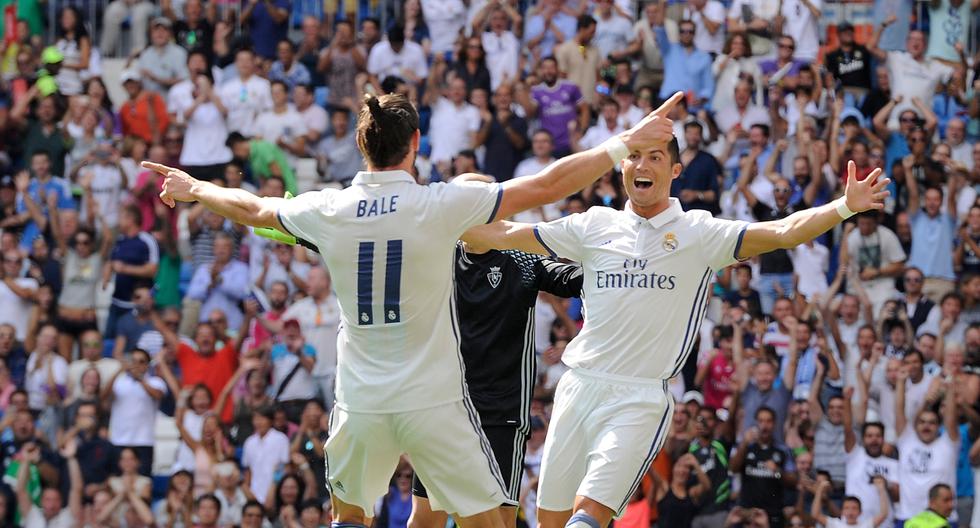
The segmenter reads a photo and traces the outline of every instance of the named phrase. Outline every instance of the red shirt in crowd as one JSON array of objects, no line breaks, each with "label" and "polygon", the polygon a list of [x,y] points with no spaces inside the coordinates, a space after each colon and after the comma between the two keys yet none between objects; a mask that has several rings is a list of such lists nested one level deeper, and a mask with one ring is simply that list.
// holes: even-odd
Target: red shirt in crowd
[{"label": "red shirt in crowd", "polygon": [[169,118],[164,100],[158,93],[144,91],[138,95],[136,99],[127,100],[120,109],[119,114],[124,135],[133,135],[141,138],[149,144],[155,143],[154,139],[162,137],[169,124]]},{"label": "red shirt in crowd", "polygon": [[[201,355],[193,348],[185,343],[180,343],[175,357],[182,373],[184,387],[192,387],[200,383],[208,387],[216,400],[224,387],[233,376],[238,367],[238,355],[233,343],[229,343],[223,348],[209,356]],[[233,406],[230,398],[220,413],[222,422],[229,423],[232,418]]]},{"label": "red shirt in crowd", "polygon": [[709,365],[708,372],[703,383],[703,393],[705,402],[705,406],[714,409],[718,409],[723,407],[724,399],[732,393],[730,386],[734,371],[734,365],[731,359],[720,352],[714,356]]}]

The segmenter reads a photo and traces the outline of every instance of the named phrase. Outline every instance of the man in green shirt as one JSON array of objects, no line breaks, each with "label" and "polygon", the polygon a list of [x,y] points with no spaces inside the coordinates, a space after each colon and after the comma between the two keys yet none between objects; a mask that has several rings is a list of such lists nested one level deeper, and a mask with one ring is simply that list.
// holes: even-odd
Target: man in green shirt
[{"label": "man in green shirt", "polygon": [[945,484],[936,484],[929,489],[928,496],[929,500],[927,509],[906,521],[905,522],[904,528],[949,528],[951,524],[947,521],[954,508],[954,500],[951,488]]},{"label": "man in green shirt", "polygon": [[234,131],[227,140],[227,144],[235,157],[240,160],[247,160],[252,177],[264,179],[270,176],[276,176],[282,178],[288,192],[298,194],[295,175],[289,164],[285,153],[276,144],[260,139],[248,139]]}]

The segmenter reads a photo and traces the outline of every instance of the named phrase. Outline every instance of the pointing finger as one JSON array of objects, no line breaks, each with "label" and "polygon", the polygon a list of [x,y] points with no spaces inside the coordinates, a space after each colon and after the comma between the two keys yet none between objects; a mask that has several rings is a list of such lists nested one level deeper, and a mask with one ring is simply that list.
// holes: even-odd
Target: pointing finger
[{"label": "pointing finger", "polygon": [[658,117],[666,117],[676,104],[682,100],[685,96],[683,91],[676,92],[651,114]]},{"label": "pointing finger", "polygon": [[152,170],[162,175],[166,175],[170,172],[176,170],[172,168],[165,165],[152,162],[148,161],[142,161],[140,165],[144,168]]}]

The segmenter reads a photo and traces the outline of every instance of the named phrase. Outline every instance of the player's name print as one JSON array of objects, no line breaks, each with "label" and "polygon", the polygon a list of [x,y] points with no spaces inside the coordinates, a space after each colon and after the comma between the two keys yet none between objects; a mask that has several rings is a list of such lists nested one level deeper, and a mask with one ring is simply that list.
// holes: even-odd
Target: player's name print
[{"label": "player's name print", "polygon": [[399,195],[394,195],[390,196],[384,196],[371,200],[358,200],[356,217],[365,217],[378,216],[395,212]]}]

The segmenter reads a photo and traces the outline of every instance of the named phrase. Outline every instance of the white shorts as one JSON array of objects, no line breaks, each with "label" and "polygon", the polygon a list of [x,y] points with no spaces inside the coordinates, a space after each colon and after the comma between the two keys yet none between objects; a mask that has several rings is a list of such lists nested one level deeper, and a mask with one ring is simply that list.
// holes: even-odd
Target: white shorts
[{"label": "white shorts", "polygon": [[433,510],[440,510],[466,517],[497,508],[507,500],[504,482],[475,412],[462,401],[422,410],[390,414],[350,413],[336,406],[331,416],[330,434],[326,444],[327,483],[333,495],[345,503],[359,507],[371,518],[376,501],[386,493],[402,452],[409,456],[415,471],[426,484]]},{"label": "white shorts", "polygon": [[552,511],[572,510],[576,496],[585,496],[613,510],[618,518],[667,438],[674,406],[673,398],[667,390],[667,380],[639,380],[634,382],[614,380],[580,369],[572,369],[563,375],[557,386],[552,419],[544,446],[538,489],[538,508]]}]

